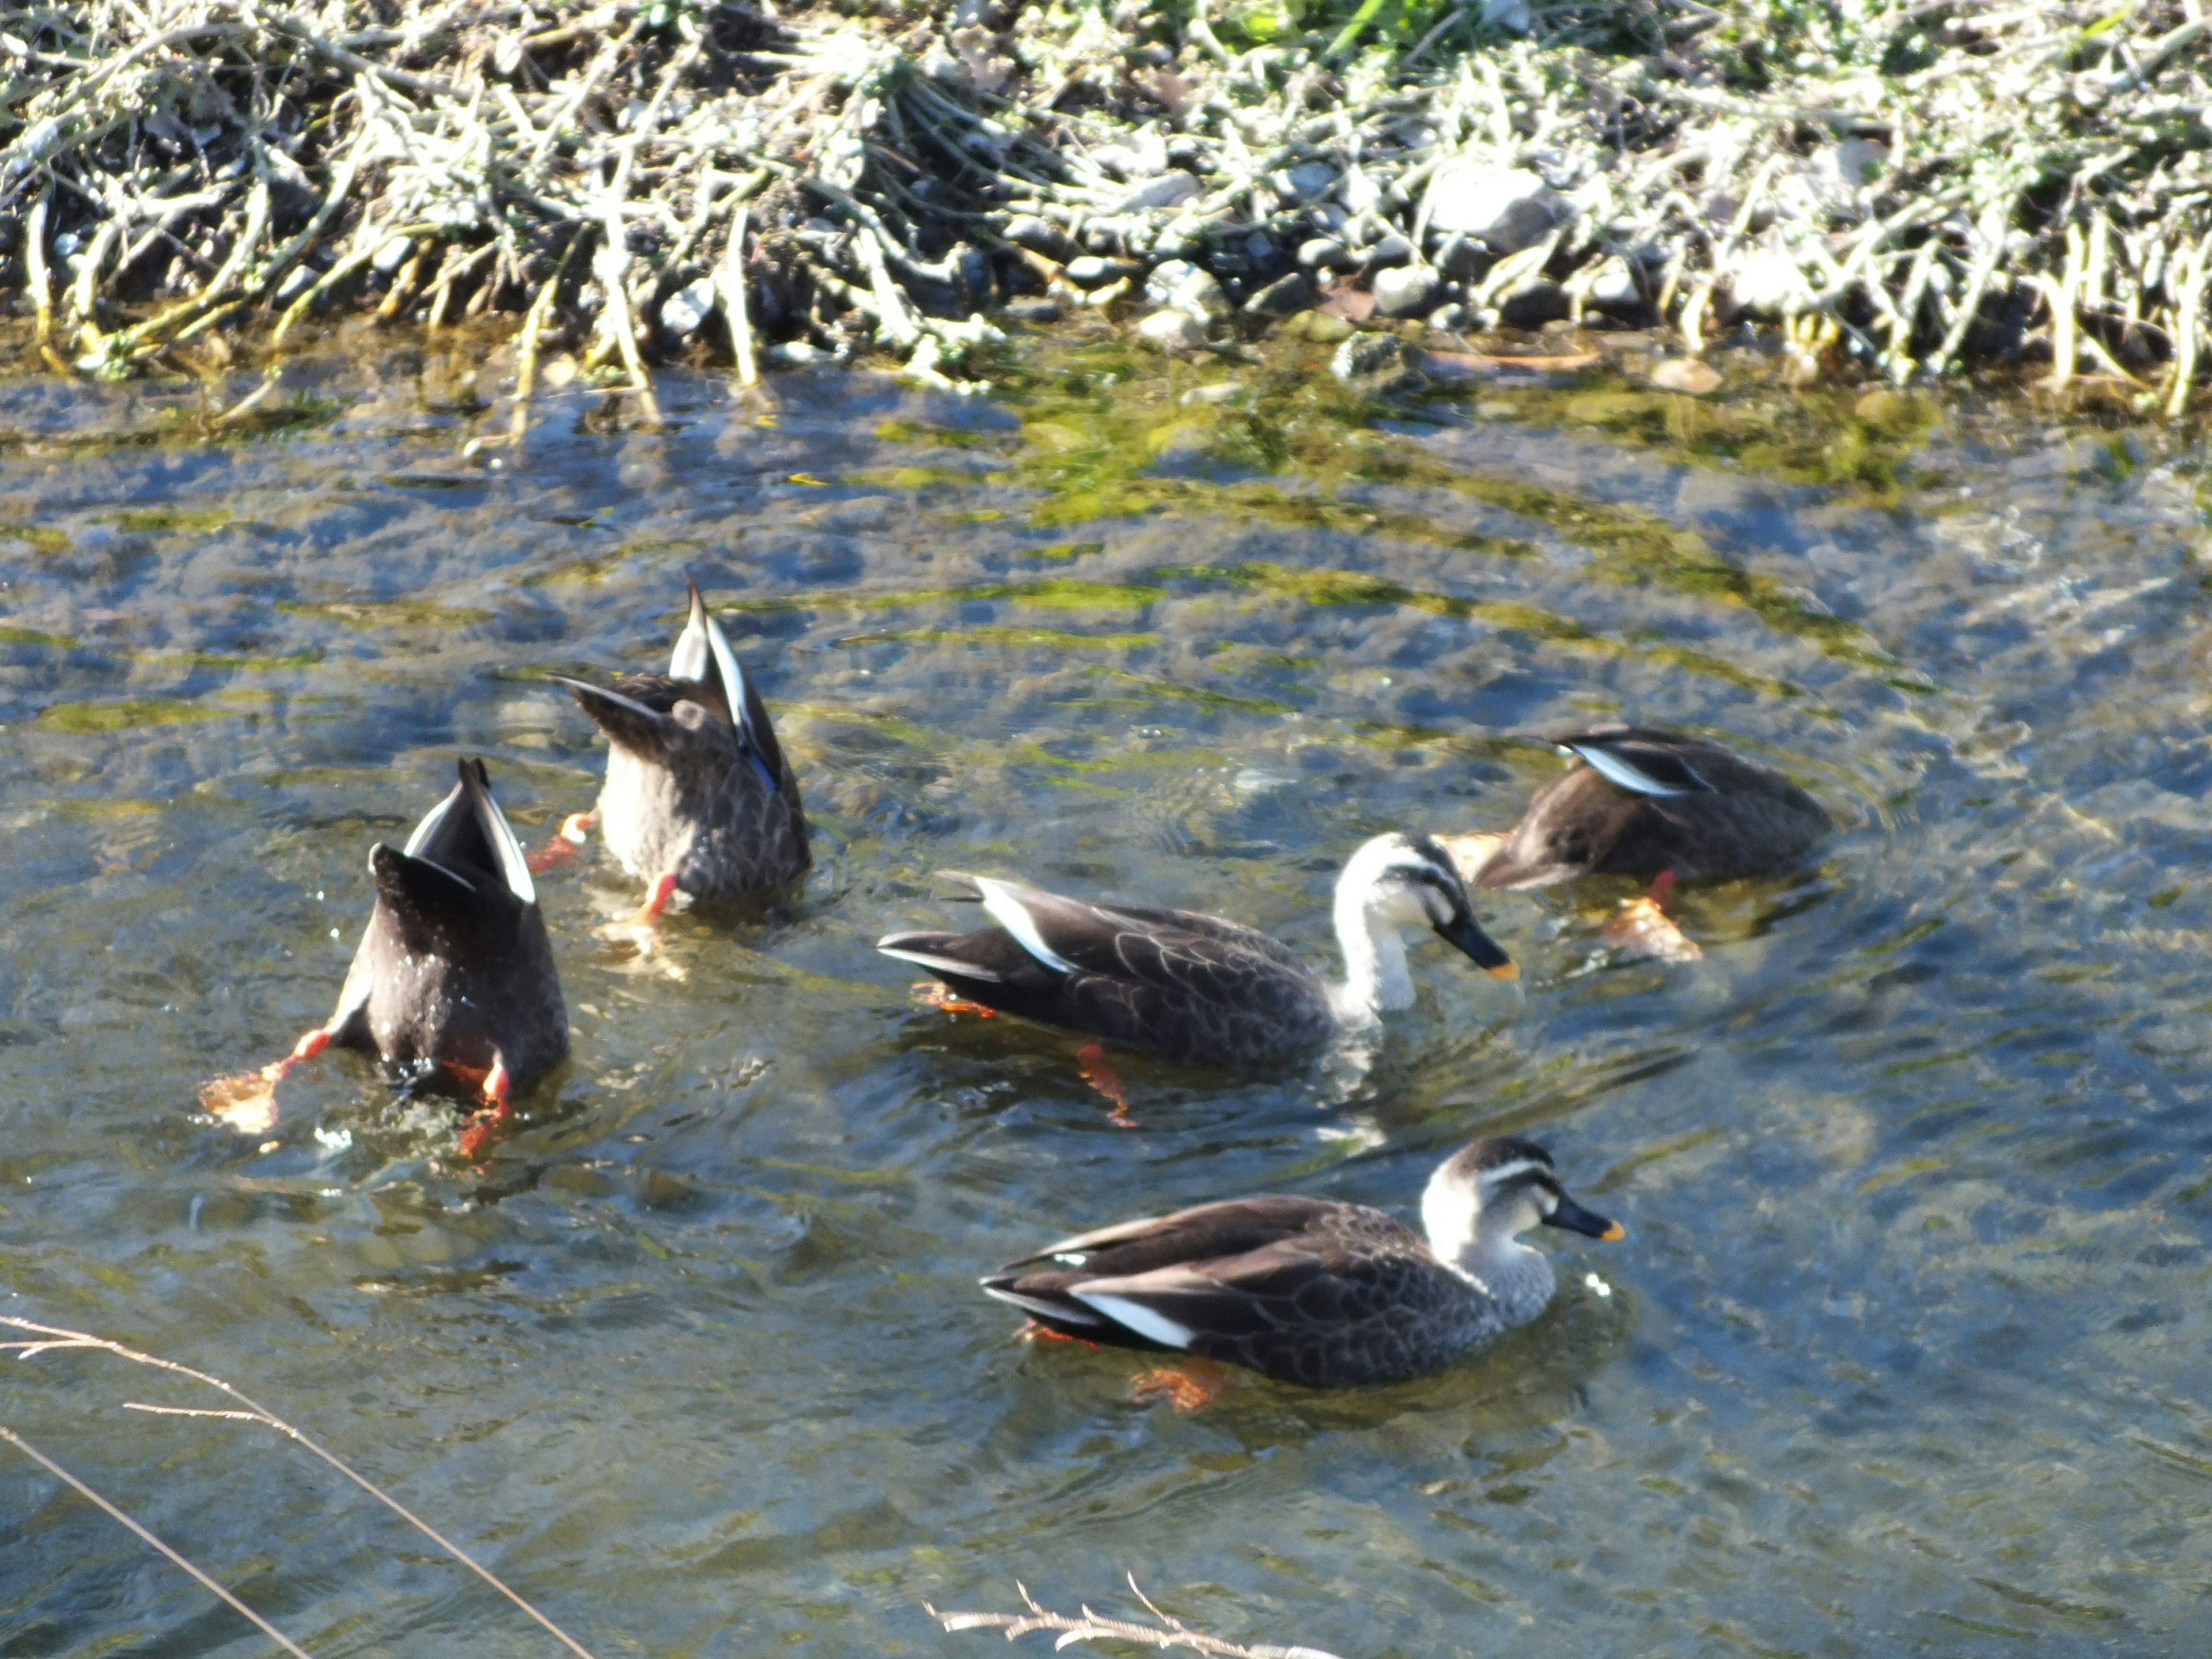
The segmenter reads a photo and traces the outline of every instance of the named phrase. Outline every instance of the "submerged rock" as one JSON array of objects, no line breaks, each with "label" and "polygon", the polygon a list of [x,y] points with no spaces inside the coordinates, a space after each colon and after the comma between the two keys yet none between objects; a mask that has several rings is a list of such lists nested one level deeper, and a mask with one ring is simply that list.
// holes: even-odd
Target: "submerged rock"
[{"label": "submerged rock", "polygon": [[1233,308],[1218,281],[1209,273],[1185,261],[1171,260],[1155,266],[1146,281],[1146,295],[1154,305],[1175,308],[1203,321],[1222,320],[1229,316]]},{"label": "submerged rock", "polygon": [[1331,358],[1330,372],[1337,380],[1368,395],[1378,397],[1401,396],[1421,391],[1428,381],[1418,365],[1418,355],[1395,334],[1358,333],[1345,340]]},{"label": "submerged rock", "polygon": [[1148,315],[1136,325],[1138,340],[1157,350],[1173,356],[1187,355],[1205,346],[1206,335],[1202,323],[1182,309],[1163,309]]}]

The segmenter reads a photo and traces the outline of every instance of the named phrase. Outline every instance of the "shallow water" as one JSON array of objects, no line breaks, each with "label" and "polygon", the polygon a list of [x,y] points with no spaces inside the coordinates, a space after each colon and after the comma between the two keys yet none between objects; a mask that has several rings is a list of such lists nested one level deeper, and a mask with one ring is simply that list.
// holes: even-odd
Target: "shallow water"
[{"label": "shallow water", "polygon": [[[294,1419],[449,1531],[599,1654],[986,1652],[995,1634],[942,1634],[921,1607],[1132,1607],[1123,1574],[1201,1630],[1348,1656],[2189,1652],[2212,1630],[2211,1253],[2205,622],[2197,478],[2151,441],[1966,402],[1691,400],[1593,387],[1511,386],[1371,426],[1324,388],[1247,370],[1258,405],[1177,400],[1225,369],[1152,368],[1079,345],[1000,399],[960,402],[851,374],[776,379],[772,404],[733,405],[710,379],[671,382],[672,435],[621,433],[573,390],[548,402],[522,455],[459,453],[506,416],[411,348],[308,374],[300,425],[241,442],[191,443],[191,388],[0,386],[0,744],[9,858],[0,877],[0,1312],[96,1330],[217,1373]],[[1516,736],[1620,713],[1723,732],[1806,781],[1847,826],[1803,876],[1682,895],[1700,964],[1613,963],[1595,936],[1627,883],[1480,902],[1526,975],[1518,995],[1425,945],[1421,1004],[1376,1054],[1254,1082],[1122,1064],[1139,1127],[1115,1127],[1058,1036],[921,1008],[875,936],[947,918],[929,872],[957,866],[1226,912],[1326,954],[1325,895],[1340,857],[1379,829],[1502,827],[1558,760]],[[664,659],[689,570],[710,593],[802,769],[821,857],[802,894],[763,918],[678,916],[652,957],[592,937],[637,895],[602,856],[540,881],[574,1024],[574,1058],[480,1173],[455,1166],[450,1114],[398,1104],[355,1058],[289,1079],[268,1145],[195,1116],[199,1080],[271,1056],[327,1013],[368,905],[367,847],[400,836],[475,752],[527,841],[592,799],[601,761],[586,720],[544,676]],[[1072,1228],[1241,1191],[1286,1188],[1410,1209],[1432,1164],[1474,1133],[1536,1133],[1579,1197],[1627,1224],[1621,1244],[1547,1236],[1564,1290],[1539,1323],[1424,1382],[1335,1396],[1254,1382],[1196,1414],[1132,1393],[1143,1358],[1020,1342],[973,1276]],[[147,1418],[121,1402],[210,1403],[184,1384],[102,1358],[52,1353],[0,1370],[0,1417],[220,1576],[315,1654],[555,1652],[550,1638],[302,1454],[252,1425]],[[0,1448],[0,1652],[265,1652],[240,1623],[42,1472]]]}]

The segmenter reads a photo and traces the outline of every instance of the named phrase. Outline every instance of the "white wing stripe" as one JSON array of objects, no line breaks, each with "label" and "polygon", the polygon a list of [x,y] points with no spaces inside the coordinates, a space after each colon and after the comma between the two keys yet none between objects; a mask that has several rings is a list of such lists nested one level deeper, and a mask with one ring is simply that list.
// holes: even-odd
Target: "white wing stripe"
[{"label": "white wing stripe", "polygon": [[1005,884],[988,878],[975,878],[986,911],[1038,962],[1060,973],[1073,974],[1078,971],[1074,965],[1052,950],[1044,940],[1034,918]]},{"label": "white wing stripe", "polygon": [[486,793],[483,799],[488,815],[486,828],[497,854],[502,875],[510,890],[525,904],[536,903],[534,884],[524,852],[498,804]]},{"label": "white wing stripe", "polygon": [[1610,781],[1635,793],[1655,797],[1671,797],[1692,793],[1687,790],[1665,785],[1620,757],[1594,744],[1587,746],[1571,746],[1573,751]]},{"label": "white wing stripe", "polygon": [[460,787],[457,786],[435,806],[422,818],[402,849],[407,856],[415,856],[445,820],[462,793]]},{"label": "white wing stripe", "polygon": [[1076,1287],[1069,1293],[1134,1333],[1173,1349],[1187,1349],[1196,1334],[1153,1309],[1123,1296]]}]

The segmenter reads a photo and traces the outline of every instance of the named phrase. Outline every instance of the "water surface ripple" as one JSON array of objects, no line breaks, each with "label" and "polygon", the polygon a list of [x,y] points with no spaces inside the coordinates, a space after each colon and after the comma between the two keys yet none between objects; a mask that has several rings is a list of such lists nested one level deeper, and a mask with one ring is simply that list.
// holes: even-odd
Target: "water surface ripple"
[{"label": "water surface ripple", "polygon": [[[2028,416],[1954,410],[1837,428],[1896,452],[1826,482],[1613,405],[1511,396],[1346,435],[1346,468],[1237,460],[1234,408],[1072,380],[969,404],[854,375],[778,380],[772,419],[701,380],[670,385],[672,434],[608,433],[556,399],[506,467],[458,455],[474,416],[402,354],[329,377],[333,421],[243,443],[136,442],[191,400],[178,388],[0,387],[0,1310],[98,1330],[215,1371],[289,1415],[447,1528],[601,1654],[984,1652],[920,1608],[1117,1601],[1125,1571],[1200,1629],[1384,1655],[2182,1653],[2212,1632],[2207,1051],[2205,608],[2192,477],[2148,453]],[[1619,714],[1727,732],[1803,778],[1848,825],[1810,873],[1686,895],[1679,913],[1710,952],[1690,969],[1607,963],[1595,935],[1626,884],[1482,902],[1526,975],[1517,995],[1424,946],[1421,1004],[1368,1061],[1254,1083],[1127,1064],[1139,1128],[1113,1126],[1058,1036],[922,1009],[874,937],[946,917],[930,872],[955,866],[1227,912],[1322,954],[1334,867],[1379,829],[1503,826],[1558,761],[1515,735]],[[587,721],[544,677],[662,659],[690,572],[709,592],[801,768],[822,857],[800,897],[755,921],[678,917],[652,958],[592,936],[637,895],[603,859],[540,884],[575,1024],[574,1056],[481,1174],[453,1168],[450,1118],[398,1103],[349,1058],[302,1072],[265,1146],[194,1118],[199,1079],[272,1054],[327,1012],[368,905],[367,846],[400,836],[474,751],[526,838],[591,801],[601,762]],[[1538,1133],[1577,1192],[1629,1227],[1617,1247],[1547,1237],[1566,1289],[1538,1324],[1425,1382],[1332,1397],[1254,1383],[1197,1415],[1131,1397],[1132,1356],[1021,1344],[973,1276],[1064,1230],[1238,1191],[1289,1188],[1409,1209],[1432,1163],[1474,1132]],[[0,1416],[210,1568],[316,1654],[548,1652],[544,1635],[272,1436],[121,1412],[123,1400],[204,1403],[172,1381],[78,1355],[0,1366]],[[37,1468],[0,1459],[0,1652],[246,1653],[244,1627]]]}]

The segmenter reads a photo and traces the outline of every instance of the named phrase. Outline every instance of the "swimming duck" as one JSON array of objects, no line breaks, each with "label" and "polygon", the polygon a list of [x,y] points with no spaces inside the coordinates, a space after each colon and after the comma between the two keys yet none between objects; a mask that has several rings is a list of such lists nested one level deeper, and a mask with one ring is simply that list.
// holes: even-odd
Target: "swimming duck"
[{"label": "swimming duck", "polygon": [[1537,790],[1518,824],[1502,838],[1476,836],[1451,838],[1462,872],[1471,884],[1485,889],[1518,889],[1547,884],[1593,873],[1715,880],[1733,879],[1784,868],[1810,851],[1833,827],[1825,811],[1790,780],[1705,738],[1661,729],[1608,725],[1552,739],[1576,763]]},{"label": "swimming duck", "polygon": [[1006,881],[947,871],[939,875],[973,891],[996,925],[965,933],[904,932],[884,936],[878,950],[922,967],[969,1002],[1166,1057],[1249,1063],[1313,1047],[1414,1000],[1401,928],[1424,924],[1496,976],[1517,976],[1508,955],[1479,927],[1449,854],[1431,837],[1394,832],[1367,842],[1347,863],[1336,886],[1333,913],[1347,973],[1340,984],[1328,984],[1285,945],[1255,929],[1217,917],[1176,910],[1088,902]]},{"label": "swimming duck", "polygon": [[665,674],[622,674],[606,686],[562,678],[609,742],[605,781],[594,811],[563,828],[572,841],[593,822],[626,871],[652,884],[641,921],[655,917],[678,890],[704,899],[763,893],[795,878],[809,867],[808,828],[796,777],[780,747],[766,708],[742,671],[696,585],[689,585],[690,612]]},{"label": "swimming duck", "polygon": [[[325,1024],[302,1036],[289,1057],[240,1079],[218,1079],[202,1096],[225,1121],[252,1127],[247,1108],[263,1105],[274,1121],[273,1088],[286,1069],[334,1045],[362,1051],[436,1088],[481,1098],[483,1104],[463,1132],[462,1152],[473,1157],[492,1128],[508,1115],[511,1095],[531,1087],[567,1054],[568,1026],[549,939],[522,849],[491,794],[483,762],[463,759],[455,788],[420,821],[401,852],[378,842],[368,855],[377,896],[334,1012]],[[257,1095],[250,1079],[266,1085]]]},{"label": "swimming duck", "polygon": [[1471,1142],[1436,1170],[1421,1200],[1425,1238],[1381,1211],[1341,1201],[1273,1194],[1217,1202],[1068,1237],[980,1281],[988,1294],[1022,1309],[1049,1331],[1113,1346],[1169,1349],[1248,1367],[1280,1381],[1325,1389],[1398,1381],[1434,1368],[1474,1343],[1531,1320],[1548,1304],[1556,1279],[1547,1256],[1517,1238],[1540,1222],[1611,1242],[1625,1236],[1620,1225],[1577,1204],[1565,1190],[1544,1148],[1517,1136],[1496,1136]]}]

